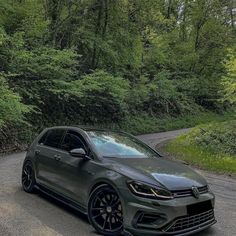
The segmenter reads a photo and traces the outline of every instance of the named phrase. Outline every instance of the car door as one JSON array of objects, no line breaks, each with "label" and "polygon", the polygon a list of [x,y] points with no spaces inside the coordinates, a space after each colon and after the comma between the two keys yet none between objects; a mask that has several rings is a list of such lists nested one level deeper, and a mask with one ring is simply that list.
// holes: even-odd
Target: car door
[{"label": "car door", "polygon": [[58,162],[58,170],[57,168],[59,178],[60,186],[60,192],[64,195],[77,202],[81,203],[84,195],[83,192],[83,183],[87,182],[91,177],[91,173],[89,172],[90,166],[92,161],[84,160],[86,159],[71,156],[70,153],[71,150],[77,148],[83,148],[89,156],[88,146],[86,142],[80,134],[76,131],[72,130],[68,130],[64,137],[64,138],[61,144],[61,153],[60,151],[61,158]]},{"label": "car door", "polygon": [[52,189],[53,189],[57,190],[60,185],[59,183],[59,179],[57,170],[58,166],[58,162],[60,158],[60,150],[58,149],[65,133],[67,131],[64,129],[50,129],[43,136],[39,141],[39,142],[36,147],[35,151],[35,155],[36,175],[38,183],[46,186]]}]

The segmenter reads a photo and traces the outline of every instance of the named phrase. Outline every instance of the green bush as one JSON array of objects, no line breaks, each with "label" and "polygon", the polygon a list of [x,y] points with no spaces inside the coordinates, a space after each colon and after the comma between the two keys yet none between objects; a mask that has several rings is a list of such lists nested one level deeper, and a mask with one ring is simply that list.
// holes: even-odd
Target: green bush
[{"label": "green bush", "polygon": [[183,135],[169,142],[164,148],[165,151],[175,156],[175,158],[180,159],[195,166],[208,170],[210,170],[228,174],[232,173],[236,174],[236,158],[230,155],[219,153],[215,153],[207,149],[202,147],[195,144],[191,144],[188,138],[188,135]]},{"label": "green bush", "polygon": [[236,174],[236,121],[234,115],[234,119],[230,121],[220,122],[213,122],[205,125],[201,125],[193,129],[188,133],[180,136],[166,144],[164,148],[165,151],[175,156],[175,158],[181,159],[196,166],[209,170],[226,173],[232,173]]},{"label": "green bush", "polygon": [[227,68],[228,66],[228,72],[227,76],[224,77],[223,84],[225,89],[224,90],[224,95],[223,100],[230,103],[231,104],[236,105],[236,58],[235,56],[231,58],[231,59],[228,63]]},{"label": "green bush", "polygon": [[81,93],[80,100],[81,100],[83,119],[85,123],[97,123],[118,122],[124,119],[125,113],[127,111],[126,98],[128,92],[129,86],[129,82],[120,77],[116,77],[103,71],[98,70],[91,74],[85,76],[80,80],[73,82],[74,87],[75,88],[71,91],[76,93],[79,92]]},{"label": "green bush", "polygon": [[0,75],[0,128],[4,125],[16,122],[18,123],[23,121],[24,119],[24,114],[30,111],[30,107],[23,104],[19,95],[11,90],[2,75]]},{"label": "green bush", "polygon": [[66,114],[71,117],[71,121],[79,121],[85,124],[91,124],[116,123],[124,120],[128,108],[127,105],[127,96],[129,88],[129,82],[123,78],[114,76],[108,73],[101,70],[97,70],[92,73],[86,75],[81,78],[68,83],[64,82],[60,83],[57,83],[57,89],[54,90],[55,94],[57,94],[65,105]]},{"label": "green bush", "polygon": [[206,148],[210,150],[215,153],[219,153],[218,152],[227,154],[232,155],[236,155],[236,120],[232,120],[232,121],[223,122],[219,123],[211,123],[207,125],[202,125],[195,128],[188,134],[188,138],[192,144],[195,144],[201,147]]},{"label": "green bush", "polygon": [[183,93],[179,92],[178,89],[177,82],[171,79],[171,74],[167,71],[163,70],[155,76],[154,80],[150,82],[147,86],[148,96],[148,100],[145,104],[146,108],[150,114],[166,114],[174,116],[186,114],[193,114],[199,111],[199,107],[195,104],[192,99],[191,99]]}]

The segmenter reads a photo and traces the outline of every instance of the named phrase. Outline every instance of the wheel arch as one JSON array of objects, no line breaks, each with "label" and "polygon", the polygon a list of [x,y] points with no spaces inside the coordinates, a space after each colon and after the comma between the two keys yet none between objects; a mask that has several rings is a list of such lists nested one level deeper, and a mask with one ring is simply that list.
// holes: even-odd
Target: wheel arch
[{"label": "wheel arch", "polygon": [[93,183],[89,189],[88,196],[90,197],[93,191],[97,188],[104,185],[104,186],[106,185],[111,187],[116,191],[118,195],[120,195],[117,187],[113,182],[107,179],[100,179],[98,180],[94,183]]}]

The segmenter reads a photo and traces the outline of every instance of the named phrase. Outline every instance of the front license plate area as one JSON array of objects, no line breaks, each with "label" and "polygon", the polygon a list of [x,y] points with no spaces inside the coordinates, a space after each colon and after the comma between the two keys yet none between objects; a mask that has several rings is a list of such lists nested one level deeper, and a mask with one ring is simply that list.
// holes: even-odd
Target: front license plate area
[{"label": "front license plate area", "polygon": [[213,209],[212,204],[210,200],[207,201],[198,203],[190,205],[187,206],[187,212],[189,216],[194,215],[202,213]]}]

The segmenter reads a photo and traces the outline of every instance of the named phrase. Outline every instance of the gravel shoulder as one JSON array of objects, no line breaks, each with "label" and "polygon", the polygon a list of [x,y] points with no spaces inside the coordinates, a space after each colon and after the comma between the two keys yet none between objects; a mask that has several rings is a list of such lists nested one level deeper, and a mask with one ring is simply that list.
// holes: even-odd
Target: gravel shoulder
[{"label": "gravel shoulder", "polygon": [[[34,194],[26,194],[21,188],[20,179],[22,163],[23,163],[25,152],[0,157],[0,175],[1,173],[0,183],[0,236],[57,236],[61,235],[66,236],[83,235],[97,235],[89,224],[87,218],[83,215],[58,202],[38,193]],[[210,173],[204,171],[196,170],[206,177],[210,185],[216,196],[216,215],[218,223],[211,228],[205,231],[194,236],[208,236],[213,235],[222,236],[231,236],[235,235],[236,229],[236,179]],[[173,131],[147,135],[137,136],[154,148],[159,143],[169,140],[187,131],[188,129]]]}]

